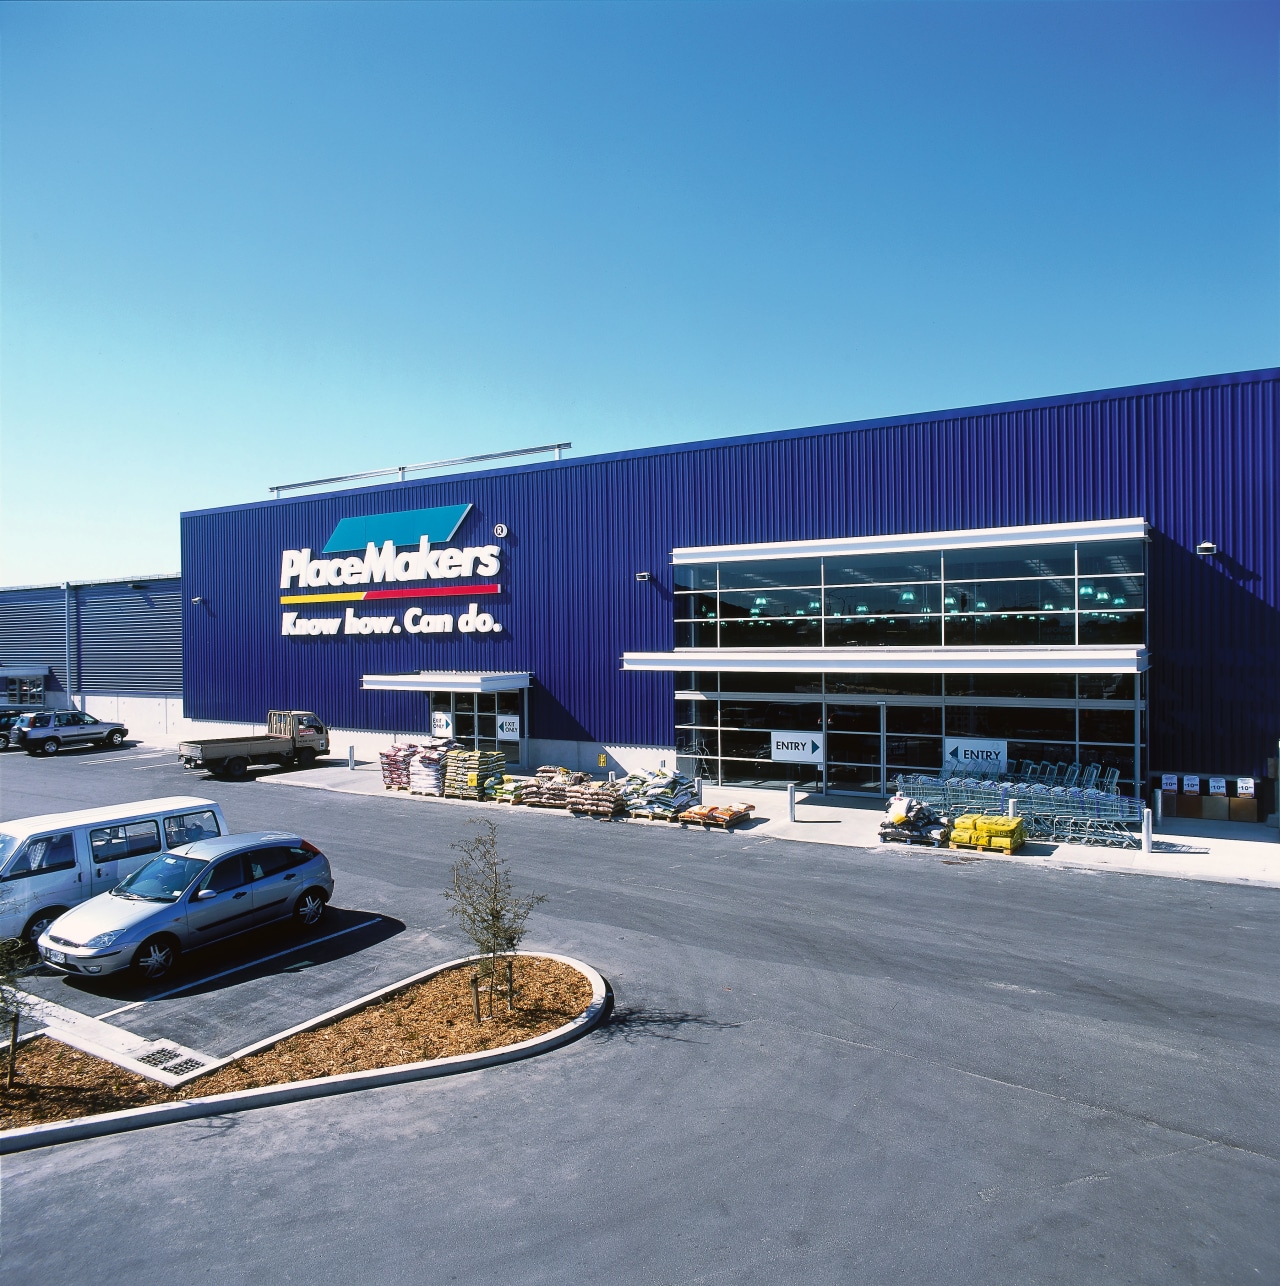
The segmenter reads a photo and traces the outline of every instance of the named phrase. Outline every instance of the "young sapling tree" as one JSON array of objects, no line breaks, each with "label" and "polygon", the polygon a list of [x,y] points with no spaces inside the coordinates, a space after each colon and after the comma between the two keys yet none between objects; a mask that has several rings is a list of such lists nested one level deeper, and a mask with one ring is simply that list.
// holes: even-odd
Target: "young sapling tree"
[{"label": "young sapling tree", "polygon": [[496,985],[500,957],[507,957],[508,1002],[511,998],[511,960],[524,937],[527,920],[533,909],[547,898],[541,894],[516,895],[513,889],[508,864],[499,852],[496,825],[487,818],[472,818],[475,833],[450,845],[462,855],[451,869],[451,884],[443,891],[451,914],[483,960],[478,975],[488,979],[488,1013],[493,1016],[493,992]]}]

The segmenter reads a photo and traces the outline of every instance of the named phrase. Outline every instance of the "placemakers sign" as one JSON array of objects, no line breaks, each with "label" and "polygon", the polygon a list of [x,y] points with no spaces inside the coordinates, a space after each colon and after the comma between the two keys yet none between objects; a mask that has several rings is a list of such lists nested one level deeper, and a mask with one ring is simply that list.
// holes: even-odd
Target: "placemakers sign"
[{"label": "placemakers sign", "polygon": [[[310,549],[284,549],[280,569],[281,634],[288,637],[483,634],[500,634],[503,628],[490,612],[479,610],[483,597],[500,594],[501,548],[497,545],[454,547],[450,542],[473,506],[465,504],[341,519],[318,556]],[[467,600],[462,612],[436,610],[453,606],[449,599]],[[420,600],[412,606],[399,606],[406,600]]]}]

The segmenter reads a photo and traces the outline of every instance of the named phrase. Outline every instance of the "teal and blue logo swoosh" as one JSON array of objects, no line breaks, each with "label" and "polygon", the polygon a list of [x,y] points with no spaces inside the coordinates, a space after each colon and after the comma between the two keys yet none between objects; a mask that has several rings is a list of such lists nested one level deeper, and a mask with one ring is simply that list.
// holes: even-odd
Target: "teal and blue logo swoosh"
[{"label": "teal and blue logo swoosh", "polygon": [[398,547],[417,546],[424,536],[434,545],[446,543],[451,539],[473,506],[469,504],[457,505],[345,518],[339,522],[323,548],[324,553],[364,550],[370,542],[379,547],[389,540]]}]

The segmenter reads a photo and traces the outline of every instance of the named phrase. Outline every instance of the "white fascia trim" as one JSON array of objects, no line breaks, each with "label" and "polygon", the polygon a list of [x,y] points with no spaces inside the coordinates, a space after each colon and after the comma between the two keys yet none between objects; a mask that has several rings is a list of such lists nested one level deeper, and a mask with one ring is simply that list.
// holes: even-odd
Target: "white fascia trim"
[{"label": "white fascia trim", "polygon": [[784,558],[935,551],[980,547],[984,548],[1035,543],[1073,542],[1147,538],[1147,523],[1142,517],[1100,521],[1048,524],[819,540],[676,548],[672,552],[672,563],[677,565],[719,561],[736,561]]},{"label": "white fascia trim", "polygon": [[531,684],[530,673],[466,672],[420,672],[400,675],[363,675],[361,685],[364,690],[416,691],[431,691],[465,693],[489,693],[527,689]]},{"label": "white fascia trim", "polygon": [[899,673],[943,674],[960,673],[1051,674],[1106,673],[1142,673],[1148,668],[1148,650],[1140,647],[1085,647],[933,648],[817,649],[682,649],[669,652],[640,652],[623,654],[623,671],[717,671],[747,673],[847,673],[870,674]]}]

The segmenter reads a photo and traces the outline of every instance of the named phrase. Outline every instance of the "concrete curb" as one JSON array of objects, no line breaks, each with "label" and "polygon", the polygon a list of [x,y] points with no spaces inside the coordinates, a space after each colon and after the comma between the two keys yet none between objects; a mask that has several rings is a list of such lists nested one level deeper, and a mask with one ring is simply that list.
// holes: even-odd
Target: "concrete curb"
[{"label": "concrete curb", "polygon": [[[577,959],[553,952],[521,951],[520,955],[554,959],[579,970],[592,984],[592,1002],[581,1015],[551,1032],[529,1040],[480,1052],[246,1090],[13,1129],[0,1132],[0,1155],[155,1126],[329,1096],[354,1091],[446,1076],[521,1060],[559,1048],[585,1035],[606,1016],[611,992],[606,980],[595,970]],[[467,961],[450,961],[428,972],[424,977],[456,966]]]}]

